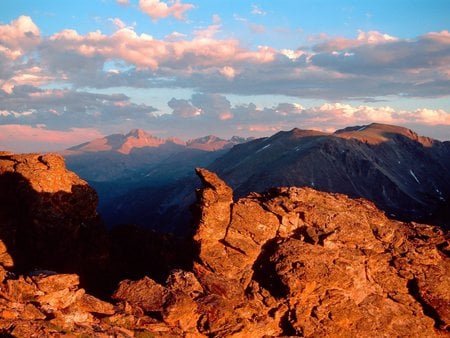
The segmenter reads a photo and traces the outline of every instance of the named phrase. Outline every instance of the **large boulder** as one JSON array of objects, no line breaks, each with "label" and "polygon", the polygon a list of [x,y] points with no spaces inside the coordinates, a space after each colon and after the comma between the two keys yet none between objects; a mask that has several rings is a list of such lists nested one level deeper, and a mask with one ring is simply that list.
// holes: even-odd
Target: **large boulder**
[{"label": "large boulder", "polygon": [[25,271],[37,268],[64,271],[77,271],[90,262],[94,265],[99,263],[103,255],[100,243],[106,238],[104,230],[96,211],[98,200],[96,192],[84,181],[72,172],[66,169],[63,158],[58,155],[49,154],[45,155],[31,154],[14,155],[6,153],[0,153],[0,238],[4,243],[12,257],[16,270]]}]

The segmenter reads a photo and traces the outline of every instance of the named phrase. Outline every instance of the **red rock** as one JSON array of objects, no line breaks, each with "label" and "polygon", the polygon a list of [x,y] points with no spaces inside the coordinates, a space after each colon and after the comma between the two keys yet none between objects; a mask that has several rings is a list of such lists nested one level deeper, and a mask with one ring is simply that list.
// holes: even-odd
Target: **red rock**
[{"label": "red rock", "polygon": [[161,310],[162,308],[165,291],[163,287],[147,277],[145,277],[137,281],[125,280],[120,283],[112,298],[116,300],[126,301],[132,304],[137,305],[145,311],[149,312]]}]

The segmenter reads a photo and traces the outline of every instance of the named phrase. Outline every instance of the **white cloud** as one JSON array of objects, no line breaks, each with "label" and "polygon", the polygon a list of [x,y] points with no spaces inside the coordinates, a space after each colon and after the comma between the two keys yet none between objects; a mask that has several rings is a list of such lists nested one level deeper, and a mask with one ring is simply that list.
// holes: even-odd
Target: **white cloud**
[{"label": "white cloud", "polygon": [[259,15],[263,16],[267,14],[260,6],[253,4],[252,7],[251,14],[255,15]]},{"label": "white cloud", "polygon": [[159,0],[139,0],[139,7],[142,11],[148,15],[154,20],[156,20],[172,16],[179,20],[185,20],[185,12],[195,7],[191,4],[184,4],[179,0],[172,1],[170,5],[163,1]]},{"label": "white cloud", "polygon": [[[97,31],[81,34],[74,30],[67,29],[56,33],[49,37],[41,37],[38,28],[29,17],[20,17],[9,24],[0,25],[0,88],[11,94],[15,86],[25,85],[40,86],[50,82],[58,82],[68,86],[81,87],[107,88],[128,86],[140,88],[163,87],[192,89],[197,91],[227,94],[254,95],[262,94],[295,96],[301,98],[317,98],[329,101],[337,101],[358,98],[370,100],[387,97],[448,97],[450,84],[450,34],[446,31],[429,33],[414,39],[400,39],[378,31],[358,32],[354,38],[324,37],[312,42],[312,47],[294,50],[273,48],[268,45],[250,49],[234,38],[219,38],[217,33],[222,29],[220,17],[213,15],[211,26],[188,35],[175,32],[161,40],[143,32],[137,32],[120,20],[111,19],[119,27],[113,34],[107,34]],[[122,67],[104,67],[113,62]],[[169,7],[183,4],[174,1]]]}]

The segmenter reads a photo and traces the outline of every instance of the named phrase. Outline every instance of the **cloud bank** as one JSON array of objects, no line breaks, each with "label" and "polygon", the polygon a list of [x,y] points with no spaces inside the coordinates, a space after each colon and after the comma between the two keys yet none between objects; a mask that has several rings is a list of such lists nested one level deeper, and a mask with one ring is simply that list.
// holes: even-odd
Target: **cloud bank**
[{"label": "cloud bank", "polygon": [[[40,36],[39,29],[29,17],[22,16],[8,24],[0,26],[0,87],[9,92],[13,86],[27,84],[33,85],[59,81],[76,87],[89,86],[95,88],[126,86],[141,88],[161,87],[174,88],[192,88],[200,92],[249,95],[274,94],[330,100],[344,100],[357,97],[375,98],[385,96],[410,97],[440,97],[449,95],[450,81],[450,33],[446,31],[429,33],[414,39],[401,39],[375,31],[361,32],[353,39],[334,37],[322,37],[310,47],[296,50],[278,50],[268,46],[260,46],[254,50],[243,47],[237,39],[221,39],[214,37],[221,25],[217,20],[207,29],[195,32],[194,36],[172,35],[166,39],[157,39],[146,33],[138,33],[131,27],[126,27],[123,22],[114,20],[118,29],[110,35],[95,31],[83,35],[74,30],[66,29],[47,37]],[[174,15],[175,8],[188,8],[177,1],[171,5],[152,0],[144,3],[149,7],[162,8],[160,16],[170,13]],[[122,64],[122,69],[105,69],[108,63]]]},{"label": "cloud bank", "polygon": [[[353,99],[370,102],[394,98],[446,98],[450,96],[450,35],[448,31],[432,32],[410,39],[403,39],[376,31],[359,31],[354,38],[333,37],[322,35],[311,40],[311,44],[297,49],[277,49],[269,46],[247,47],[235,38],[219,38],[221,19],[215,15],[210,26],[193,31],[190,35],[175,32],[162,39],[137,31],[117,18],[109,20],[115,25],[115,31],[109,34],[97,30],[83,34],[71,29],[62,30],[49,36],[43,36],[38,26],[27,16],[21,16],[9,23],[0,25],[0,124],[5,132],[17,131],[18,126],[33,128],[34,134],[47,135],[51,132],[80,136],[85,129],[87,140],[92,133],[105,134],[138,126],[157,131],[163,136],[195,137],[212,132],[220,136],[243,135],[263,136],[282,129],[294,128],[332,130],[349,125],[377,122],[405,125],[429,132],[433,127],[437,134],[432,136],[450,139],[450,112],[440,109],[397,110],[391,107],[352,106],[343,102]],[[114,89],[118,87],[188,89],[196,93],[189,99],[172,98],[167,104],[173,114],[159,114],[156,106],[134,103],[124,94],[95,94],[93,89]],[[138,7],[154,20],[172,17],[178,20],[185,20],[185,13],[194,6],[177,1],[141,0]],[[300,103],[305,99],[319,99],[330,103],[306,108],[298,104],[279,102],[270,107],[260,107],[249,99],[247,104],[233,106],[227,98],[227,94],[248,95],[277,95],[293,97]],[[263,15],[265,11],[255,6],[253,10],[255,15]],[[117,0],[118,4],[127,5],[128,1]]]}]

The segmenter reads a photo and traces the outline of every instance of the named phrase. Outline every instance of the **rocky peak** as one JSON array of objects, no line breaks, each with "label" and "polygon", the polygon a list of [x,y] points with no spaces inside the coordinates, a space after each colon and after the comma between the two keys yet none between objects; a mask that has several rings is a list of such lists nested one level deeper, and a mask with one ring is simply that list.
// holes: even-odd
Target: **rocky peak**
[{"label": "rocky peak", "polygon": [[146,133],[143,129],[137,128],[135,129],[133,129],[124,136],[126,137],[143,138],[149,137],[153,137],[150,134]]}]

